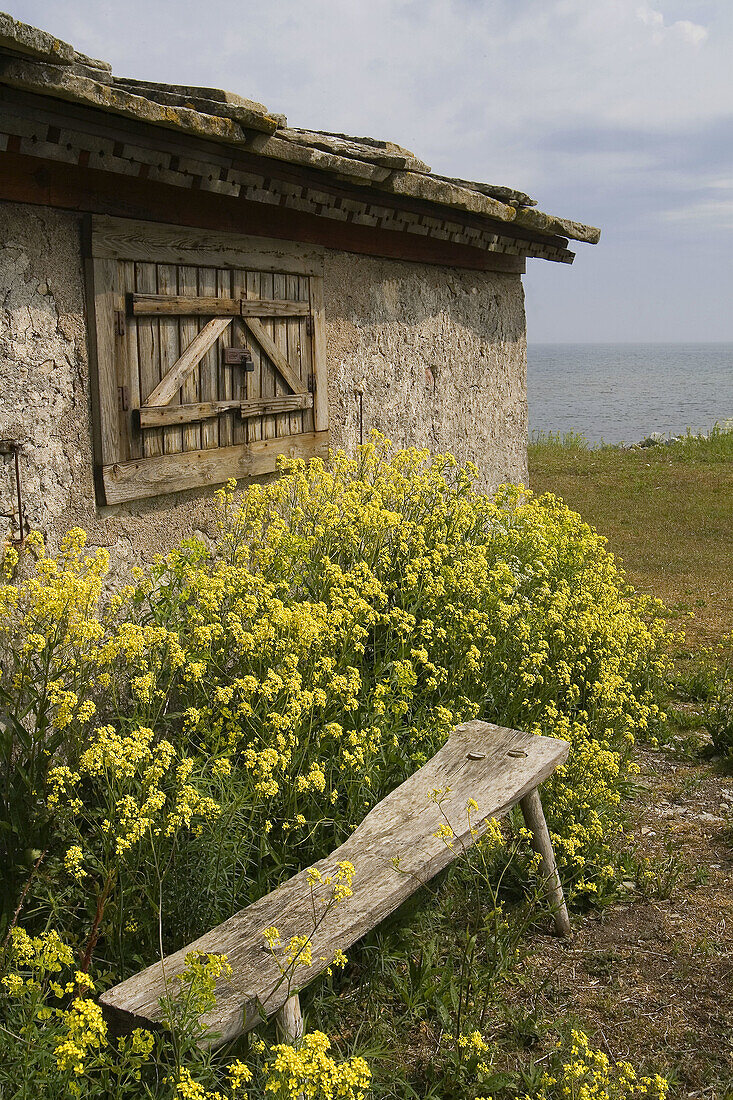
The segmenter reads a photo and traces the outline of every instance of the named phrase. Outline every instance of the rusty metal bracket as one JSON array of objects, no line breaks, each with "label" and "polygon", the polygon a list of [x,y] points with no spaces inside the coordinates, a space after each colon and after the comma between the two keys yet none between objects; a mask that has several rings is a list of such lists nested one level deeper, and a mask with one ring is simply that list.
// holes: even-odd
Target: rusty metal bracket
[{"label": "rusty metal bracket", "polygon": [[22,544],[25,538],[23,518],[23,506],[20,467],[19,455],[22,448],[22,443],[16,440],[10,439],[0,439],[0,455],[14,455],[14,463],[17,499],[18,505],[18,516],[19,538],[11,540],[18,545]]},{"label": "rusty metal bracket", "polygon": [[364,427],[363,404],[363,396],[367,385],[365,377],[355,384],[354,393],[357,399],[358,407],[359,435],[359,445],[362,446],[364,441]]}]

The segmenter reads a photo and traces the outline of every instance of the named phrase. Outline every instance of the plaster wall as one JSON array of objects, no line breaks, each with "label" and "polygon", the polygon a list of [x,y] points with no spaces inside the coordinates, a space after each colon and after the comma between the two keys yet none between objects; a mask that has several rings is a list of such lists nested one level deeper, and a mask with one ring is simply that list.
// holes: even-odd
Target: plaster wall
[{"label": "plaster wall", "polygon": [[[327,322],[331,432],[336,445],[350,449],[374,427],[400,446],[417,446],[454,454],[461,463],[472,461],[479,467],[481,485],[489,489],[505,481],[527,481],[526,345],[523,286],[519,275],[464,270],[327,252],[325,272],[325,309]],[[361,422],[357,390],[363,390]]]},{"label": "plaster wall", "polygon": [[[325,284],[332,445],[352,448],[360,436],[358,388],[363,389],[363,432],[376,426],[398,444],[451,451],[462,461],[476,461],[485,486],[526,477],[525,328],[520,276],[471,272],[326,252]],[[94,497],[90,390],[79,216],[41,207],[0,202],[0,437],[20,440],[24,521],[44,532],[51,547],[71,525],[86,528],[90,544],[110,547],[118,574],[124,575],[135,562],[167,549],[183,537],[212,531],[211,490],[196,490],[113,508],[99,508]],[[18,533],[13,457],[0,457],[0,524],[2,533]]]}]

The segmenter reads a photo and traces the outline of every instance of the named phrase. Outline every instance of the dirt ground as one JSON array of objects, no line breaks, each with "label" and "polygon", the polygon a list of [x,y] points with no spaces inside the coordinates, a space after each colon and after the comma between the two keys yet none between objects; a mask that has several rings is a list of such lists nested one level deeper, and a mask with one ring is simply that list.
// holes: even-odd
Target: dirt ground
[{"label": "dirt ground", "polygon": [[640,870],[622,885],[628,899],[584,918],[574,917],[574,939],[567,945],[549,936],[542,938],[527,964],[530,969],[522,1000],[534,1015],[551,1017],[563,1012],[614,1060],[627,1060],[640,1070],[671,1073],[671,1097],[729,1100],[733,1097],[733,812],[733,772],[711,762],[682,756],[666,749],[645,749],[639,754],[640,773],[631,811],[630,829]]}]

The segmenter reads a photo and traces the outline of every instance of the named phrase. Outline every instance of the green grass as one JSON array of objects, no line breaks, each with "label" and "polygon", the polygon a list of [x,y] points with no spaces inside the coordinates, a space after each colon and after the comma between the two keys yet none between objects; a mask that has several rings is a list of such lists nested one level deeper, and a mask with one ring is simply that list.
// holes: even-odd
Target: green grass
[{"label": "green grass", "polygon": [[530,487],[537,493],[551,492],[560,497],[609,540],[609,548],[621,559],[631,582],[641,591],[658,596],[677,614],[691,646],[718,641],[733,628],[733,430],[716,426],[706,437],[689,435],[677,442],[635,449],[603,445],[591,446],[581,435],[552,433],[535,439],[529,446]]}]

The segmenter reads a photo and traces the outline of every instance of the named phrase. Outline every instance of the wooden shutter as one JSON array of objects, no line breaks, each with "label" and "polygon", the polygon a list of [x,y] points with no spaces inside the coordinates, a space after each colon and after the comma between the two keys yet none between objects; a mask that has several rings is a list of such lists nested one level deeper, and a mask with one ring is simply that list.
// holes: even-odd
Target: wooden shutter
[{"label": "wooden shutter", "polygon": [[87,267],[96,372],[95,442],[98,482],[105,503],[112,504],[273,472],[278,454],[307,457],[325,454],[329,440],[323,299],[323,250],[281,242],[109,218],[90,219]]}]

